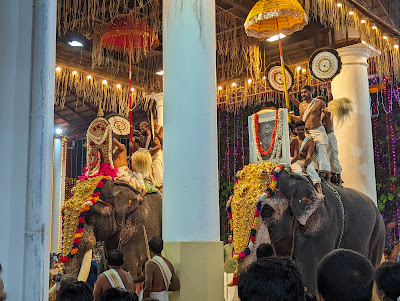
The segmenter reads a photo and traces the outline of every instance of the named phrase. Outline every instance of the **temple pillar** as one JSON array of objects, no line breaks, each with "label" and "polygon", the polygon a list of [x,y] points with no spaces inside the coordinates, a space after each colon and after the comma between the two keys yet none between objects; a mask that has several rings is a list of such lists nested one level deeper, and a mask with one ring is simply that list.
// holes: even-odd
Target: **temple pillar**
[{"label": "temple pillar", "polygon": [[148,96],[148,97],[153,98],[156,100],[157,117],[158,123],[159,125],[163,126],[163,93],[161,92],[159,93],[155,93]]},{"label": "temple pillar", "polygon": [[342,71],[332,80],[332,92],[334,99],[343,97],[347,97],[353,101],[353,112],[351,118],[345,122],[341,128],[335,127],[335,133],[338,142],[339,156],[340,163],[343,169],[342,174],[342,178],[344,182],[344,186],[355,189],[365,194],[369,197],[376,203],[377,199],[376,188],[372,129],[370,111],[370,105],[368,75],[368,58],[377,54],[376,50],[372,49],[369,45],[362,43],[357,44],[337,49],[342,61]]},{"label": "temple pillar", "polygon": [[219,240],[219,212],[218,189],[216,79],[215,1],[175,0],[177,1],[163,0],[163,56],[164,78],[164,99],[166,103],[164,114],[164,163],[163,208],[163,238],[165,242],[165,254],[174,265],[181,282],[181,291],[173,293],[173,300],[223,300],[223,253],[222,244]]},{"label": "temple pillar", "polygon": [[1,240],[0,261],[3,267],[2,275],[8,295],[6,300],[21,301],[48,300],[49,266],[50,238],[51,175],[53,130],[55,52],[56,40],[56,1],[44,1],[2,0],[0,12],[0,40],[5,42],[0,43],[0,88],[2,92],[0,99],[0,139],[3,144],[0,148],[0,156],[2,160],[2,177],[0,183],[1,196],[0,223],[0,236]]},{"label": "temple pillar", "polygon": [[61,225],[61,221],[60,217],[64,194],[65,172],[65,152],[63,148],[63,143],[62,138],[58,137],[54,138],[53,159],[53,196],[52,200],[51,235],[51,253],[59,253],[61,239],[60,235]]}]

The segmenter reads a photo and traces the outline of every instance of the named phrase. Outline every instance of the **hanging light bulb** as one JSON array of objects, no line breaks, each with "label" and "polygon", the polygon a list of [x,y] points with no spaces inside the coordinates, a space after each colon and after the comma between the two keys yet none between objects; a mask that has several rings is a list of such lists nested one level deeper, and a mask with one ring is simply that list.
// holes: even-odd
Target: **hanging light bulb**
[{"label": "hanging light bulb", "polygon": [[366,20],[362,19],[361,22],[363,24],[367,23],[366,22]]},{"label": "hanging light bulb", "polygon": [[266,76],[263,76],[263,80],[266,80]]},{"label": "hanging light bulb", "polygon": [[103,80],[102,83],[103,85],[107,85],[107,80]]},{"label": "hanging light bulb", "polygon": [[354,15],[354,13],[355,12],[351,11],[350,10],[349,15]]},{"label": "hanging light bulb", "polygon": [[399,45],[397,44],[395,45],[394,46],[395,49],[399,49]]},{"label": "hanging light bulb", "polygon": [[252,79],[248,79],[248,84],[251,84],[252,83]]},{"label": "hanging light bulb", "polygon": [[56,67],[56,72],[60,72],[61,71],[61,67]]},{"label": "hanging light bulb", "polygon": [[132,86],[131,91],[131,92],[135,92],[133,91],[135,90]]},{"label": "hanging light bulb", "polygon": [[384,34],[383,39],[387,40],[389,38],[385,35]]},{"label": "hanging light bulb", "polygon": [[91,80],[92,78],[91,74],[90,76],[89,74],[87,77],[88,80]]},{"label": "hanging light bulb", "polygon": [[374,24],[372,27],[373,30],[376,30],[377,28]]},{"label": "hanging light bulb", "polygon": [[77,71],[73,71],[72,73],[75,77],[77,75]]},{"label": "hanging light bulb", "polygon": [[297,66],[297,70],[299,71],[303,68],[301,66]]},{"label": "hanging light bulb", "polygon": [[224,88],[222,86],[218,86],[218,90],[222,90]]},{"label": "hanging light bulb", "polygon": [[121,89],[121,85],[119,84],[117,84],[116,87],[117,89]]},{"label": "hanging light bulb", "polygon": [[232,85],[232,87],[236,87],[237,86],[236,82],[233,82]]},{"label": "hanging light bulb", "polygon": [[339,1],[339,3],[337,3],[337,7],[340,8],[342,7],[342,5]]}]

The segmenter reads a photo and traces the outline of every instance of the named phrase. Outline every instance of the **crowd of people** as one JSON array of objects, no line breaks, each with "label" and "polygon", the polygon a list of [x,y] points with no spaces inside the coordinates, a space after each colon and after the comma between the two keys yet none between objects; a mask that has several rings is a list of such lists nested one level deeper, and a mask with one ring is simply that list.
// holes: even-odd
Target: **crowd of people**
[{"label": "crowd of people", "polygon": [[260,301],[301,301],[306,300],[329,301],[372,301],[374,282],[376,286],[376,294],[381,301],[393,301],[400,300],[400,262],[384,262],[374,271],[370,261],[362,255],[354,251],[345,249],[338,249],[326,254],[318,264],[317,281],[317,292],[308,292],[304,286],[301,273],[299,267],[289,258],[276,256],[272,244],[261,244],[257,250],[257,260],[248,267],[238,278],[238,297],[225,298],[225,300]]},{"label": "crowd of people", "polygon": [[[163,240],[159,237],[152,237],[148,243],[151,259],[145,264],[143,276],[134,279],[129,272],[124,270],[123,267],[125,261],[122,251],[117,249],[111,250],[105,255],[103,247],[101,244],[94,250],[92,264],[89,276],[86,282],[78,281],[76,275],[64,274],[62,266],[58,265],[57,258],[57,253],[52,255],[50,271],[50,287],[49,299],[63,301],[107,301],[111,300],[120,301],[168,301],[168,291],[180,290],[180,283],[173,266],[170,261],[161,255],[163,248]],[[105,260],[106,270],[101,273],[98,267],[101,260]],[[2,285],[1,278],[0,279],[0,285]]]}]

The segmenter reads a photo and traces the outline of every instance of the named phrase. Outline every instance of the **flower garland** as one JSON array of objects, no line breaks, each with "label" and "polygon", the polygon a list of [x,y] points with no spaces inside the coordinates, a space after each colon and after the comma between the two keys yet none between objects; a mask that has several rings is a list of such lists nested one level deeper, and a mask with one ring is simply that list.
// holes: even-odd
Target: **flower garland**
[{"label": "flower garland", "polygon": [[[60,256],[60,261],[65,263],[71,260],[77,252],[84,230],[84,226],[85,218],[87,214],[87,211],[89,211],[90,207],[97,203],[99,199],[101,189],[104,184],[111,179],[108,177],[103,177],[98,183],[93,193],[86,202],[82,206],[78,218],[78,225],[75,234],[71,251],[65,256],[63,255]],[[65,205],[64,205],[62,209],[62,231],[64,229]],[[74,195],[72,193],[71,197]]]},{"label": "flower garland", "polygon": [[283,121],[284,113],[282,109],[277,110],[279,111],[277,126],[276,136],[274,145],[270,159],[273,162],[279,163],[281,155],[282,151],[282,147],[283,129]]},{"label": "flower garland", "polygon": [[[262,207],[262,202],[260,199],[257,203],[253,217],[254,217],[252,228],[250,234],[250,240],[247,248],[243,252],[236,254],[233,248],[232,258],[235,260],[242,259],[251,254],[251,249],[254,245],[256,241],[256,236],[259,220],[260,215]],[[278,180],[279,174],[284,168],[283,166],[279,165],[271,172],[272,178],[271,184],[269,186],[266,190],[267,197],[270,198],[275,195],[276,188]],[[232,213],[231,206],[227,206],[227,211],[230,224],[230,229],[233,234],[233,228]],[[233,196],[231,196],[229,202],[232,200]]]},{"label": "flower garland", "polygon": [[272,151],[275,141],[277,126],[278,122],[279,110],[276,110],[275,123],[273,131],[271,140],[271,144],[268,150],[266,152],[261,145],[260,141],[259,130],[259,117],[257,113],[254,114],[254,122],[253,126],[255,134],[257,148],[261,155],[267,155]]}]

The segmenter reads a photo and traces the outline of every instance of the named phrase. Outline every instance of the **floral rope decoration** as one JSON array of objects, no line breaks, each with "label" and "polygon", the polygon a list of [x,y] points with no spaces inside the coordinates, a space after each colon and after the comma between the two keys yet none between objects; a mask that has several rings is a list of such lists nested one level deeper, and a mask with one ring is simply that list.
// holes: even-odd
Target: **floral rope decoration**
[{"label": "floral rope decoration", "polygon": [[[242,253],[236,254],[233,248],[232,258],[236,260],[245,258],[246,256],[250,255],[252,247],[253,247],[256,241],[256,235],[260,216],[262,207],[262,202],[260,199],[257,203],[253,217],[254,217],[252,228],[250,232],[250,240],[247,247]],[[279,174],[284,168],[283,166],[279,165],[271,172],[272,180],[270,186],[266,190],[267,197],[270,198],[274,196],[276,190]],[[228,206],[226,208],[230,224],[230,230],[233,234],[233,224],[232,215],[231,202],[233,197],[231,196],[228,202]]]},{"label": "floral rope decoration", "polygon": [[[60,256],[60,261],[65,263],[71,260],[77,252],[82,237],[84,232],[84,228],[85,218],[87,213],[90,209],[90,207],[97,203],[98,200],[101,193],[101,189],[104,184],[111,178],[105,177],[98,182],[94,191],[86,202],[82,206],[78,218],[78,224],[77,229],[75,233],[71,251],[65,256],[63,255],[64,253]],[[62,209],[62,230],[64,233],[65,223],[65,212],[66,206],[64,205]],[[63,252],[64,250],[64,237],[62,237],[63,243]],[[74,196],[71,194],[71,198]]]},{"label": "floral rope decoration", "polygon": [[265,155],[269,155],[273,148],[275,141],[276,134],[278,121],[279,114],[279,110],[276,110],[275,122],[271,140],[271,144],[268,150],[266,152],[261,145],[260,141],[259,130],[259,117],[257,113],[254,114],[254,124],[253,126],[255,134],[256,140],[257,148],[260,154]]}]

